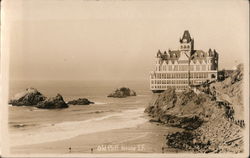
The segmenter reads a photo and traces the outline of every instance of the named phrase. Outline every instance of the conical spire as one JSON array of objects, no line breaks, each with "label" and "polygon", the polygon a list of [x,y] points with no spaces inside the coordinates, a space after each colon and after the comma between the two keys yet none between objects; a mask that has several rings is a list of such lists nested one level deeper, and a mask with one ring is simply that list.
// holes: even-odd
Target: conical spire
[{"label": "conical spire", "polygon": [[161,57],[162,53],[161,54],[160,48],[157,53],[157,57]]},{"label": "conical spire", "polygon": [[185,30],[181,40],[182,43],[185,38],[187,42],[190,42],[192,40],[190,34],[188,30]]}]

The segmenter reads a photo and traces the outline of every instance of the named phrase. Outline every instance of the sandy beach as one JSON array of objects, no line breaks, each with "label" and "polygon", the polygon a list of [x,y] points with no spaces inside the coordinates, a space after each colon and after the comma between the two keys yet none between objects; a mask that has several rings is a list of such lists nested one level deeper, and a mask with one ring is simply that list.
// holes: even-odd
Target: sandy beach
[{"label": "sandy beach", "polygon": [[[93,153],[162,153],[162,147],[166,147],[165,145],[164,136],[166,133],[173,132],[180,129],[169,128],[159,125],[161,126],[147,122],[132,128],[128,128],[118,129],[101,132],[80,135],[76,137],[69,139],[44,143],[28,145],[16,146],[11,149],[11,153],[16,154],[31,154],[33,153],[40,154],[44,153],[51,154],[82,153],[91,153],[91,148],[93,148]],[[175,149],[166,148],[164,151],[169,153],[172,152],[179,152]],[[70,152],[69,147],[72,147]]]}]

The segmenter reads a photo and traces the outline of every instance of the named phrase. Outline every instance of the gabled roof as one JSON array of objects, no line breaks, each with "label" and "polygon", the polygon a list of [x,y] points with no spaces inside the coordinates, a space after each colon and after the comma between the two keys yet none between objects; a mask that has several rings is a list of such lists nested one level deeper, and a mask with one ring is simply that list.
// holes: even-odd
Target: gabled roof
[{"label": "gabled roof", "polygon": [[162,54],[161,58],[164,60],[178,60],[180,56],[180,51],[178,50],[172,50],[170,51],[169,49],[168,53],[164,54],[166,53]]},{"label": "gabled roof", "polygon": [[201,64],[203,60],[204,62],[205,60],[205,63],[208,56],[208,53],[203,51],[204,50],[194,50],[194,52],[193,52],[191,60],[193,60],[193,61],[195,64],[198,60]]}]

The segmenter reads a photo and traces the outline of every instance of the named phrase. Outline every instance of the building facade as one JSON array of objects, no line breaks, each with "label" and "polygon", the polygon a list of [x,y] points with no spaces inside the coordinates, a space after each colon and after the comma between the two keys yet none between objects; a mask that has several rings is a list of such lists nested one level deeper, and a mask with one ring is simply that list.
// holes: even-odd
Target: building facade
[{"label": "building facade", "polygon": [[194,39],[190,35],[189,31],[187,29],[180,40],[180,45],[178,50],[170,50],[163,52],[159,50],[156,55],[156,61],[155,70],[150,72],[150,89],[154,92],[161,92],[165,90],[170,87],[174,87],[177,91],[181,91],[189,87],[195,86],[201,84],[205,82],[209,82],[217,79],[218,65],[218,60],[219,56],[216,50],[209,49],[207,53],[202,50],[194,50]]}]

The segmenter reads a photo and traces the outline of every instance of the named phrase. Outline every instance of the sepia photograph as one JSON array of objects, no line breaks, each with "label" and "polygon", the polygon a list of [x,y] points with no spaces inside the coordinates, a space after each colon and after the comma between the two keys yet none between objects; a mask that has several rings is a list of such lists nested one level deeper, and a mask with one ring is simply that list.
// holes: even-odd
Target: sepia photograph
[{"label": "sepia photograph", "polygon": [[1,91],[1,141],[0,148],[2,157],[196,157],[249,157],[249,0],[206,0],[202,1],[194,0],[80,0],[2,0],[1,5]]}]

